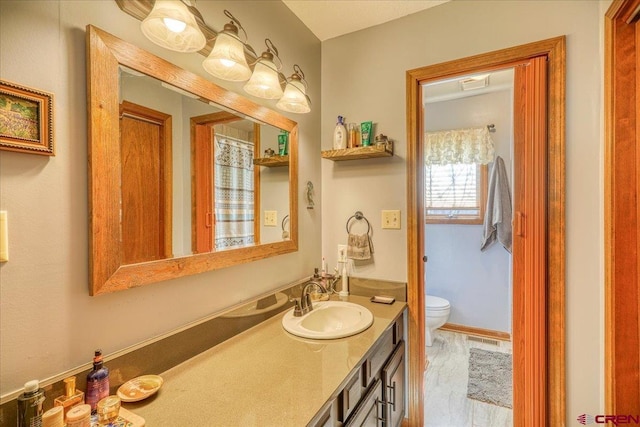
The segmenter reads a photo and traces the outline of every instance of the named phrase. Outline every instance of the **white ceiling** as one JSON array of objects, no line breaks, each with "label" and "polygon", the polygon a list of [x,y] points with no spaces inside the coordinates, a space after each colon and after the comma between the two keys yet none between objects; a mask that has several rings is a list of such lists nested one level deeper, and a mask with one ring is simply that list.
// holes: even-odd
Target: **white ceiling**
[{"label": "white ceiling", "polygon": [[445,3],[450,0],[283,0],[285,5],[322,41],[383,23]]}]

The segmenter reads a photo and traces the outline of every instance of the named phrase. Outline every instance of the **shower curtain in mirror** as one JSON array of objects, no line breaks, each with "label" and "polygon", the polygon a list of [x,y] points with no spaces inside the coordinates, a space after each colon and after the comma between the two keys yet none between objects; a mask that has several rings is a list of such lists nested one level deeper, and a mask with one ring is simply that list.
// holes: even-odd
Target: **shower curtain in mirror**
[{"label": "shower curtain in mirror", "polygon": [[215,133],[214,137],[215,147],[214,184],[215,228],[215,250],[221,250],[246,246],[254,243],[254,186],[253,161],[254,143]]}]

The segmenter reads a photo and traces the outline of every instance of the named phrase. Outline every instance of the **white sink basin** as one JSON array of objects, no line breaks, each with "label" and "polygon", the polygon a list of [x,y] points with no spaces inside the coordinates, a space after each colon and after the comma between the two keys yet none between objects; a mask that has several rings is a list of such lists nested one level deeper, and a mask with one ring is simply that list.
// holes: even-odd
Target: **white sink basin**
[{"label": "white sink basin", "polygon": [[282,324],[285,330],[294,335],[305,338],[318,339],[332,339],[345,337],[357,334],[367,329],[373,322],[373,315],[368,309],[360,305],[348,302],[336,301],[328,301],[326,302],[314,302],[312,311],[301,317],[295,317],[292,310],[288,311],[283,317]]}]

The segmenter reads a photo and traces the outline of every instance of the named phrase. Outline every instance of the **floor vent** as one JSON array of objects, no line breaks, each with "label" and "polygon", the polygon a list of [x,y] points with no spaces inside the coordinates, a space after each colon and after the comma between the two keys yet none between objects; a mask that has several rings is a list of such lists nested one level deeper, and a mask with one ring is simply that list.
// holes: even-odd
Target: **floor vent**
[{"label": "floor vent", "polygon": [[468,341],[472,341],[479,342],[492,345],[498,346],[499,344],[497,340],[479,337],[473,336],[468,336]]}]

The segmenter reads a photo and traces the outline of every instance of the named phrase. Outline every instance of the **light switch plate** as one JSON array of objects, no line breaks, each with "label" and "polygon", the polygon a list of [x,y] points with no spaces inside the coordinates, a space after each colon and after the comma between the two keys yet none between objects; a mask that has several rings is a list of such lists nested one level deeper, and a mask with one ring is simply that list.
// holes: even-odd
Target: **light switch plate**
[{"label": "light switch plate", "polygon": [[277,211],[269,211],[265,210],[264,213],[264,226],[276,226],[277,224]]},{"label": "light switch plate", "polygon": [[382,229],[401,229],[400,220],[400,210],[382,210]]}]

